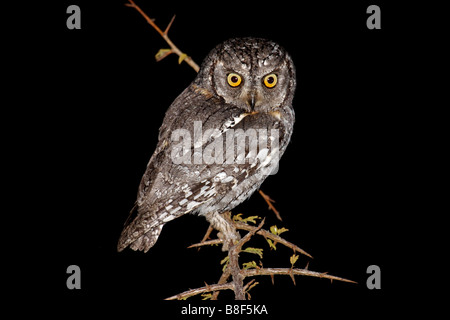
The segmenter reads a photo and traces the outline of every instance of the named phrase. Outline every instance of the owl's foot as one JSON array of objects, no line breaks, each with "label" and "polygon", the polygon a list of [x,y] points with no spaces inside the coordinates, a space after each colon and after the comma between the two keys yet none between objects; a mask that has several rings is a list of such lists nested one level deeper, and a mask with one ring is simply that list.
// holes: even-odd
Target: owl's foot
[{"label": "owl's foot", "polygon": [[213,212],[205,215],[207,219],[210,223],[213,228],[219,231],[217,237],[223,241],[222,251],[227,251],[233,245],[240,240],[240,234],[236,229],[233,223],[229,218],[229,213],[227,217],[226,213],[220,214],[216,212]]},{"label": "owl's foot", "polygon": [[228,251],[230,247],[238,242],[241,238],[239,233],[235,230],[235,233],[227,233],[225,234],[221,232],[218,232],[218,238],[222,240],[223,241],[222,250],[223,251]]}]

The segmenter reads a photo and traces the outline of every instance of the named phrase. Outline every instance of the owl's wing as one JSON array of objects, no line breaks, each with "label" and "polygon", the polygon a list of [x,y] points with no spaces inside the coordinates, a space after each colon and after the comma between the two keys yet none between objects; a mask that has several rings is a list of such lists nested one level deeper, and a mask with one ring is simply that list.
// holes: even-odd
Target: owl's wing
[{"label": "owl's wing", "polygon": [[[149,161],[145,172],[141,180],[138,191],[137,204],[140,207],[145,203],[156,199],[151,198],[152,192],[156,187],[162,187],[155,181],[165,175],[165,179],[169,176],[186,178],[183,173],[194,168],[177,168],[172,155],[176,142],[173,141],[173,133],[180,129],[191,137],[191,153],[195,152],[193,149],[194,138],[202,133],[197,131],[200,125],[203,132],[209,129],[219,129],[219,132],[223,132],[234,125],[243,111],[233,106],[226,104],[224,100],[216,98],[209,92],[194,85],[191,85],[183,91],[171,105],[166,113],[163,123],[159,130],[159,140],[155,151]],[[210,143],[213,137],[209,139],[204,139],[201,144],[195,147],[203,149],[206,144]],[[172,179],[166,179],[169,183]]]},{"label": "owl's wing", "polygon": [[[149,238],[142,241],[142,237],[152,238],[152,230],[157,230],[159,226],[179,216],[195,209],[192,204],[188,206],[185,199],[201,186],[201,176],[205,174],[203,165],[196,165],[196,168],[174,164],[171,158],[171,152],[174,146],[171,136],[175,130],[182,129],[194,135],[194,122],[198,121],[204,125],[203,129],[240,113],[238,109],[230,107],[223,109],[224,103],[205,90],[190,85],[177,98],[168,109],[159,131],[159,139],[156,149],[149,161],[145,172],[140,183],[136,203],[127,220],[118,243],[118,250],[121,251],[129,245],[136,242],[148,242]],[[174,204],[180,204],[184,207],[174,207]],[[144,247],[143,250],[147,251],[150,248]]]}]

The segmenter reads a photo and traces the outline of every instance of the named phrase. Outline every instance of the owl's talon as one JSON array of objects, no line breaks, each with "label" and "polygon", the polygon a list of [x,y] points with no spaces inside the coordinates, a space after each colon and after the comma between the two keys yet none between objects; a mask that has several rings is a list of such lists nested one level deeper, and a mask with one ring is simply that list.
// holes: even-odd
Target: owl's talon
[{"label": "owl's talon", "polygon": [[222,250],[223,251],[228,251],[230,247],[238,243],[241,238],[239,233],[236,230],[234,233],[232,232],[226,234],[226,235],[221,232],[218,232],[217,237],[223,241]]}]

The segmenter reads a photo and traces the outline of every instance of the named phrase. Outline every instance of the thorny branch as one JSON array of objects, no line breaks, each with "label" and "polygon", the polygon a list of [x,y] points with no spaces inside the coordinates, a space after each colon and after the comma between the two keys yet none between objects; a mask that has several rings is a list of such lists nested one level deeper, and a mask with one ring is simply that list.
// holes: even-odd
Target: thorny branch
[{"label": "thorny branch", "polygon": [[202,293],[215,291],[231,289],[231,291],[233,287],[233,283],[224,283],[226,284],[221,284],[207,285],[203,287],[189,290],[179,294],[167,298],[164,300],[182,300]]},{"label": "thorny branch", "polygon": [[173,52],[179,56],[179,63],[185,61],[189,65],[197,72],[199,71],[199,67],[192,58],[188,56],[179,49],[170,39],[168,35],[168,32],[175,18],[174,15],[172,19],[169,24],[163,32],[149,16],[138,6],[137,6],[133,0],[127,0],[130,2],[125,4],[127,6],[136,9],[146,20],[161,36],[167,43],[171,49],[163,49],[158,52],[156,59],[159,61]]},{"label": "thorny branch", "polygon": [[[294,252],[298,252],[309,257],[309,258],[313,258],[311,255],[296,245],[284,239],[283,238],[268,231],[263,229],[256,231],[256,233],[266,238],[267,239],[268,238],[274,241],[274,243],[280,243],[294,250]],[[254,229],[256,227],[253,227],[244,223],[238,222],[236,224],[236,228],[238,229],[250,231]]]},{"label": "thorny branch", "polygon": [[309,269],[300,269],[296,268],[292,269],[288,268],[260,268],[258,269],[252,269],[242,270],[242,274],[246,277],[256,276],[261,275],[292,275],[290,274],[299,275],[310,276],[314,277],[330,279],[331,280],[335,280],[352,283],[357,283],[354,281],[331,275],[326,274],[328,273],[323,273],[307,270]]},{"label": "thorny branch", "polygon": [[[313,258],[311,255],[296,245],[266,230],[262,229],[260,230],[256,230],[256,234],[260,235],[267,239],[270,239],[274,241],[274,243],[280,243],[294,250],[294,252],[298,252],[309,257],[309,258]],[[220,244],[224,242],[220,239],[214,239],[212,240],[203,240],[199,243],[194,244],[188,247],[189,248],[199,247],[203,246]],[[252,231],[258,228],[241,222],[235,222],[236,229]]]},{"label": "thorny branch", "polygon": [[[265,219],[263,219],[257,227],[251,226],[245,223],[228,219],[237,229],[249,231],[241,240],[229,248],[228,253],[228,265],[224,270],[217,284],[207,286],[186,291],[168,298],[165,300],[185,299],[192,296],[209,292],[213,293],[208,296],[211,300],[217,300],[220,290],[230,290],[234,291],[236,300],[246,300],[246,295],[250,298],[248,291],[255,285],[253,280],[244,285],[244,279],[250,277],[270,275],[273,281],[273,275],[290,275],[295,285],[295,275],[309,276],[352,283],[357,282],[343,278],[327,274],[326,272],[319,272],[308,270],[308,267],[302,269],[294,268],[294,262],[291,268],[266,268],[255,266],[252,268],[241,268],[239,264],[239,253],[246,251],[241,248],[256,234],[262,236],[266,239],[272,239],[274,242],[282,244],[294,250],[294,252],[298,252],[312,258],[312,256],[297,246],[279,236],[272,233],[266,230],[262,229]],[[222,239],[215,239],[198,243],[190,246],[190,248],[223,243]],[[231,276],[231,281],[227,282]]]},{"label": "thorny branch", "polygon": [[[357,283],[357,282],[343,278],[330,275],[326,273],[315,272],[305,269],[300,269],[296,268],[292,269],[288,268],[261,268],[259,269],[253,269],[241,270],[241,274],[244,278],[249,277],[263,275],[299,275],[330,279],[332,281],[334,280],[352,283]],[[192,296],[207,292],[215,292],[215,294],[218,294],[219,290],[233,290],[234,286],[232,282],[227,282],[229,283],[211,285],[189,290],[165,299],[168,300],[177,300],[185,299]],[[215,300],[213,293],[211,300]],[[249,286],[249,282],[244,288]]]},{"label": "thorny branch", "polygon": [[[230,247],[228,251],[228,265],[224,270],[217,284],[209,285],[207,284],[203,287],[188,290],[179,294],[166,298],[166,300],[186,299],[192,296],[213,292],[209,297],[212,300],[217,300],[220,290],[230,290],[234,291],[236,300],[246,300],[246,295],[250,298],[249,290],[258,283],[254,279],[248,282],[244,286],[244,279],[250,277],[268,275],[272,277],[273,282],[273,275],[290,275],[295,285],[295,280],[294,275],[299,275],[330,279],[331,281],[336,280],[345,282],[356,283],[354,281],[318,272],[308,270],[307,267],[304,269],[293,268],[295,261],[290,268],[267,268],[257,267],[241,269],[239,265],[239,254],[243,252],[242,247],[247,242],[256,234],[273,241],[273,246],[279,243],[293,249],[294,253],[297,252],[312,258],[312,256],[294,244],[273,233],[261,228],[266,220],[264,218],[257,227],[251,226],[246,223],[228,219],[230,223],[233,223],[236,229],[248,231],[248,233],[238,242]],[[184,60],[189,65],[198,73],[199,67],[191,57],[181,51],[169,38],[168,32],[174,21],[175,15],[163,32],[150,17],[132,0],[128,0],[127,6],[136,9],[146,20],[161,36],[172,49],[162,49],[155,55],[157,62],[173,53],[178,54],[180,64]],[[211,226],[200,243],[192,245],[188,248],[198,247],[223,243],[222,239],[207,240],[212,230]],[[280,214],[273,204],[275,201],[273,200],[261,190],[258,191],[279,220],[282,221]],[[227,282],[231,275],[233,281]]]}]

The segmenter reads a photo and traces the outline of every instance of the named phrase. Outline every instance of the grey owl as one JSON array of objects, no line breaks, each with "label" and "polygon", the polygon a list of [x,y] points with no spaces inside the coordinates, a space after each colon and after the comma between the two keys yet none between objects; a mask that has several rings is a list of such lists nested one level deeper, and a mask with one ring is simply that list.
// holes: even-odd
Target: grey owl
[{"label": "grey owl", "polygon": [[168,109],[159,132],[159,140],[140,183],[133,217],[129,216],[118,242],[118,252],[128,247],[147,252],[156,242],[165,223],[188,213],[197,213],[204,216],[226,241],[237,240],[238,235],[221,213],[232,209],[250,196],[275,169],[290,140],[294,122],[294,111],[292,105],[296,83],[294,64],[290,56],[280,45],[268,40],[256,38],[234,38],[221,43],[210,52],[203,62],[196,78],[175,100]]}]

